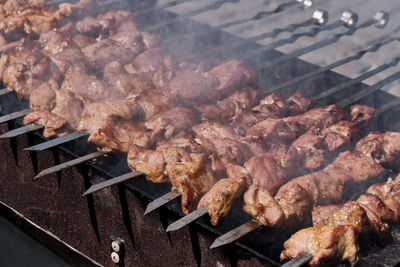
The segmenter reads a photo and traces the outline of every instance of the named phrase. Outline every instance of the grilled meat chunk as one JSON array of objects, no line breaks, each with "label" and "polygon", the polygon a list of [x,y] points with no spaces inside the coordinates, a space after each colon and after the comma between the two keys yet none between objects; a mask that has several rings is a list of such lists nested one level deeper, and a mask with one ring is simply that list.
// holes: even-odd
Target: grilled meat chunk
[{"label": "grilled meat chunk", "polygon": [[208,105],[201,106],[198,108],[201,114],[203,119],[212,120],[222,122],[226,121],[230,119],[236,115],[239,111],[247,109],[254,105],[257,99],[259,93],[259,89],[250,88],[246,88],[239,91],[237,91],[228,97],[220,101],[216,104]]},{"label": "grilled meat chunk", "polygon": [[215,226],[218,225],[219,221],[230,213],[232,207],[237,201],[246,187],[248,178],[250,180],[249,174],[245,171],[243,167],[235,166],[242,169],[243,176],[235,175],[235,177],[230,177],[222,179],[215,183],[211,188],[200,200],[197,207],[204,207],[207,211],[211,218],[211,224]]},{"label": "grilled meat chunk", "polygon": [[358,197],[357,202],[358,203],[365,209],[367,208],[372,210],[375,214],[379,216],[379,218],[386,222],[392,223],[397,221],[396,220],[395,213],[388,207],[385,204],[379,197],[379,196],[369,193],[365,193]]},{"label": "grilled meat chunk", "polygon": [[249,111],[239,110],[236,114],[232,119],[232,122],[229,124],[237,135],[244,136],[246,133],[247,129],[255,124],[268,118],[268,116],[266,113],[262,113]]},{"label": "grilled meat chunk", "polygon": [[356,122],[360,127],[364,127],[369,124],[375,112],[375,109],[366,105],[352,105],[350,109],[351,121]]},{"label": "grilled meat chunk", "polygon": [[244,195],[244,203],[243,210],[262,224],[268,226],[280,227],[284,221],[285,215],[282,209],[269,192],[269,191],[258,187],[257,185],[251,185]]},{"label": "grilled meat chunk", "polygon": [[286,104],[283,98],[279,92],[275,92],[267,96],[259,102],[259,105],[258,105],[251,110],[256,111],[268,115],[268,117],[275,118],[279,117],[283,112],[286,107]]},{"label": "grilled meat chunk", "polygon": [[374,132],[370,133],[359,141],[356,146],[355,150],[367,156],[372,157],[376,161],[395,170],[399,170],[400,163],[400,159],[398,156],[400,149],[400,132],[391,132],[389,131],[384,133]]},{"label": "grilled meat chunk", "polygon": [[349,225],[353,226],[355,231],[357,235],[362,235],[367,234],[370,230],[369,220],[368,219],[367,214],[361,205],[354,201],[347,201],[346,203],[339,205],[314,206],[312,212],[313,227],[318,227],[326,225],[329,226],[345,225]]},{"label": "grilled meat chunk", "polygon": [[255,70],[242,61],[238,60],[230,60],[232,61],[225,62],[211,69],[209,73],[217,78],[218,84],[216,87],[216,91],[220,99],[226,97],[231,94],[236,90],[249,86],[255,85],[256,79],[256,74]]},{"label": "grilled meat chunk", "polygon": [[41,125],[45,126],[45,130],[43,132],[43,137],[50,138],[56,136],[60,136],[64,135],[72,130],[68,126],[68,122],[62,117],[50,112],[44,111],[34,111],[24,117],[23,123],[26,125],[33,123],[37,123]]},{"label": "grilled meat chunk", "polygon": [[[326,147],[328,148],[328,151],[334,151],[343,146],[349,143],[353,137],[357,135],[359,131],[359,127],[356,123],[347,121],[339,121],[339,122],[328,127],[322,131],[322,135],[324,136],[325,140]],[[365,125],[367,124],[362,124]]]},{"label": "grilled meat chunk", "polygon": [[300,90],[298,90],[292,95],[287,99],[287,107],[290,113],[290,114],[294,115],[303,113],[307,111],[313,101],[309,98],[304,96]]},{"label": "grilled meat chunk", "polygon": [[56,92],[58,91],[59,87],[56,81],[52,80],[47,81],[49,82],[44,83],[32,91],[31,95],[29,100],[30,108],[37,111],[39,110],[46,111],[51,111],[54,107],[56,103]]},{"label": "grilled meat chunk", "polygon": [[78,99],[72,95],[67,92],[61,91],[57,91],[56,96],[55,102],[56,102],[54,109],[53,108],[52,113],[56,114],[62,117],[67,120],[69,124],[72,128],[76,129],[82,117],[83,107],[83,103]]},{"label": "grilled meat chunk", "polygon": [[353,227],[348,225],[341,225],[337,226],[324,226],[308,228],[299,231],[290,237],[291,238],[284,243],[285,250],[283,250],[280,256],[281,260],[290,259],[307,252],[314,256],[312,260],[308,263],[311,266],[318,266],[325,265],[329,266],[338,262],[344,262],[353,263],[357,258],[358,250],[359,250],[357,242],[356,233]]}]

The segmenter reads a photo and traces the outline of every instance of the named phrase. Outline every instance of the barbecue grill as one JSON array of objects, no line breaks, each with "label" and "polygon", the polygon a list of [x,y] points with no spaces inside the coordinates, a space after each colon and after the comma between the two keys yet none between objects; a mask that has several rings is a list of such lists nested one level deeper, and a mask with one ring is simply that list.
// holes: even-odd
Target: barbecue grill
[{"label": "barbecue grill", "polygon": [[[3,135],[1,146],[7,157],[2,164],[2,187],[0,191],[1,200],[16,208],[28,217],[94,259],[105,265],[113,266],[110,258],[112,234],[125,240],[125,254],[118,262],[127,266],[144,265],[161,265],[168,260],[174,265],[261,265],[265,264],[280,265],[279,258],[283,243],[294,232],[259,228],[245,235],[243,230],[233,244],[213,250],[208,249],[214,240],[249,221],[250,217],[238,207],[217,227],[211,226],[207,218],[199,218],[185,230],[165,234],[168,225],[183,216],[176,193],[167,185],[148,182],[140,172],[133,172],[128,168],[125,156],[119,153],[96,151],[95,145],[86,142],[87,133],[77,132],[50,143],[37,131],[44,127],[35,125],[23,127],[21,117],[29,113],[28,103],[17,99],[16,95],[4,89],[0,93],[1,114],[10,116],[0,118],[3,133],[15,129]],[[400,58],[395,49],[399,40],[396,20],[388,21],[396,16],[399,6],[387,6],[387,12],[364,7],[359,11],[336,7],[334,1],[324,0],[317,1],[297,0],[265,4],[255,0],[254,6],[264,9],[258,11],[242,1],[228,0],[199,1],[179,0],[175,1],[104,1],[104,9],[114,6],[136,13],[138,26],[147,31],[158,33],[166,50],[178,59],[198,62],[217,58],[222,60],[241,59],[257,70],[259,87],[271,92],[278,91],[287,97],[299,89],[312,98],[316,107],[337,103],[343,108],[358,102],[376,108],[378,112],[368,127],[361,131],[361,137],[372,131],[400,131],[400,123],[396,115],[400,110],[400,91],[395,83],[400,79],[399,64]],[[400,263],[400,226],[394,223],[390,230],[391,239],[382,247],[372,240],[362,240],[357,266],[394,266]],[[345,199],[356,199],[369,185],[363,185],[354,192],[345,192]],[[157,212],[143,217],[145,206],[155,200],[154,209],[161,206]],[[298,266],[310,259],[304,255],[296,261],[288,262],[294,266]],[[396,175],[388,170],[378,180],[383,181]],[[360,43],[356,46],[346,43],[355,38]],[[333,56],[340,49],[346,49],[344,55]],[[62,1],[47,1],[56,7]]]}]

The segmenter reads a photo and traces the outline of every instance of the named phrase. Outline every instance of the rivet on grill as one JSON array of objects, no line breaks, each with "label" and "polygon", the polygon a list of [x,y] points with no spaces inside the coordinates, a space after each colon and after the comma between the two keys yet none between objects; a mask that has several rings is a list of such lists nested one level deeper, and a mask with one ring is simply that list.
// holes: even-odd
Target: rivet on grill
[{"label": "rivet on grill", "polygon": [[355,26],[357,24],[358,20],[358,16],[355,12],[348,10],[347,10],[343,12],[340,20],[342,21],[345,26],[350,28]]},{"label": "rivet on grill", "polygon": [[314,11],[312,16],[313,20],[314,23],[320,25],[325,25],[328,21],[329,15],[327,11],[319,9],[318,9]]},{"label": "rivet on grill", "polygon": [[311,0],[295,0],[303,5],[300,6],[305,9],[309,8],[313,5],[313,1]]},{"label": "rivet on grill", "polygon": [[376,22],[375,27],[381,29],[385,28],[388,23],[389,19],[389,13],[388,13],[384,11],[379,11],[375,14],[374,19]]}]

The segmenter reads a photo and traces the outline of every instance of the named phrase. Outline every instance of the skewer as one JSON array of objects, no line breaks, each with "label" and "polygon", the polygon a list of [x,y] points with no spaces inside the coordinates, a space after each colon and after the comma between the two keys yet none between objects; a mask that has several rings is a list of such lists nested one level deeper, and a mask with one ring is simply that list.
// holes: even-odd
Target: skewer
[{"label": "skewer", "polygon": [[10,131],[0,136],[0,139],[10,138],[15,137],[37,130],[44,128],[44,126],[42,125],[35,124],[33,123]]},{"label": "skewer", "polygon": [[60,171],[67,168],[75,166],[79,164],[90,160],[104,155],[107,153],[102,151],[98,151],[93,153],[92,153],[73,160],[60,164],[44,170],[34,177],[35,181],[36,180],[41,177]]},{"label": "skewer", "polygon": [[309,253],[303,253],[305,254],[300,254],[300,255],[296,257],[282,265],[282,267],[298,267],[302,266],[310,261],[313,257],[313,255]]},{"label": "skewer", "polygon": [[0,96],[7,94],[13,91],[7,88],[4,89],[1,89],[0,92]]},{"label": "skewer", "polygon": [[183,17],[189,18],[192,17],[199,15],[203,13],[211,10],[215,10],[222,6],[224,4],[229,2],[234,3],[238,2],[238,0],[217,0],[217,1],[206,6],[198,9],[187,12],[188,13],[180,14],[179,16],[168,19],[159,23],[157,23],[145,28],[146,31],[154,31],[166,26],[174,22]]},{"label": "skewer", "polygon": [[180,219],[169,225],[165,232],[168,232],[175,231],[180,229],[192,222],[196,220],[206,214],[207,214],[207,210],[203,207],[200,208],[192,212]]},{"label": "skewer", "polygon": [[149,203],[145,211],[144,215],[145,215],[164,205],[174,199],[182,195],[181,194],[177,189],[174,189],[160,197]]},{"label": "skewer", "polygon": [[16,112],[5,115],[1,117],[0,118],[0,124],[3,123],[19,118],[24,116],[32,112],[32,110],[28,108],[29,109],[24,109]]},{"label": "skewer", "polygon": [[103,189],[108,187],[114,185],[121,183],[132,178],[137,177],[143,175],[143,173],[134,171],[129,173],[128,173],[99,183],[91,186],[86,192],[84,192],[83,196],[86,196]]},{"label": "skewer", "polygon": [[[211,248],[215,248],[235,241],[239,238],[256,229],[262,226],[262,224],[253,219],[248,221],[236,228],[222,235],[215,240],[211,246]],[[378,82],[373,85],[362,90],[354,95],[339,102],[337,105],[343,108],[351,104],[381,88],[399,79],[400,79],[400,71]],[[400,99],[396,99],[381,107],[376,110],[376,114],[379,115],[391,108],[400,103]],[[387,172],[384,172],[383,175],[387,175]]]},{"label": "skewer", "polygon": [[70,134],[51,140],[45,142],[34,146],[23,149],[26,151],[41,151],[49,148],[54,147],[67,142],[83,137],[89,135],[89,133],[80,131],[76,132],[74,132]]},{"label": "skewer", "polygon": [[[287,26],[283,28],[274,29],[268,32],[255,36],[248,38],[245,40],[223,46],[220,46],[214,49],[210,50],[203,54],[203,57],[207,58],[213,55],[227,51],[232,51],[241,47],[247,46],[249,42],[256,42],[268,38],[273,38],[277,36],[283,32],[293,32],[299,28],[312,24],[319,26],[325,26],[328,20],[328,12],[319,9],[314,11],[311,18],[299,23],[295,23]],[[310,35],[315,36],[319,34],[320,32],[332,30],[342,25],[343,23],[338,21],[327,26],[323,27],[314,28],[310,31],[306,31],[305,33],[293,34],[292,33],[291,37],[282,39],[273,43],[275,44],[275,48],[287,43],[288,42],[293,42],[299,38],[306,35],[308,36]],[[198,55],[193,55],[195,56],[189,57],[189,59],[195,59]],[[260,48],[256,50],[259,52]]]},{"label": "skewer", "polygon": [[253,21],[260,20],[272,15],[289,9],[290,8],[300,5],[304,8],[308,8],[312,6],[313,2],[310,0],[295,0],[293,1],[287,2],[280,5],[274,9],[270,11],[261,11],[251,18],[249,18],[241,19],[229,22],[216,26],[216,28],[222,29],[247,22]]},{"label": "skewer", "polygon": [[[345,31],[340,33],[335,34],[328,38],[308,46],[284,55],[272,60],[267,63],[269,64],[262,63],[255,67],[256,70],[260,70],[271,67],[289,60],[303,55],[321,48],[338,41],[340,39],[345,36],[349,36],[358,30],[372,26],[374,26],[379,29],[383,29],[387,24],[389,17],[388,13],[383,11],[378,11],[373,18],[370,19],[363,23],[358,26],[354,26],[357,20],[355,15],[356,14],[350,11],[346,11],[342,14],[341,21],[346,24],[349,28]],[[273,44],[266,46],[266,50],[271,50],[277,47],[275,42]],[[294,41],[295,34],[286,39],[289,43]],[[281,45],[280,43],[286,41],[284,39],[278,41],[280,47]],[[255,55],[251,55],[251,58],[259,54],[259,52]],[[264,52],[265,50],[261,51]]]}]

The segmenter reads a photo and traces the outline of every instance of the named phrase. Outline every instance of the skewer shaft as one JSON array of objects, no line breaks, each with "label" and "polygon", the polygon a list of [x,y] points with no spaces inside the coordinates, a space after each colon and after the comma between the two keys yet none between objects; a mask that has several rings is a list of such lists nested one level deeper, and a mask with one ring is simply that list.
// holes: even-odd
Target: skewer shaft
[{"label": "skewer shaft", "polygon": [[235,241],[241,237],[254,230],[262,226],[262,224],[257,221],[253,219],[249,221],[232,230],[225,234],[217,238],[212,244],[210,248],[213,249],[230,243]]},{"label": "skewer shaft", "polygon": [[144,215],[145,215],[164,205],[174,199],[182,195],[181,194],[177,189],[174,189],[153,201],[149,203],[145,211]]},{"label": "skewer shaft", "polygon": [[313,257],[313,255],[308,253],[304,253],[294,258],[288,262],[282,265],[282,267],[298,267],[302,266],[310,261]]},{"label": "skewer shaft", "polygon": [[88,133],[80,131],[76,132],[74,132],[70,134],[51,140],[45,142],[25,149],[23,150],[27,151],[41,151],[70,141],[89,135]]},{"label": "skewer shaft", "polygon": [[33,123],[10,131],[0,136],[0,139],[10,138],[15,137],[37,130],[44,128],[44,126],[42,125],[35,124]]},{"label": "skewer shaft", "polygon": [[194,211],[180,219],[169,225],[166,231],[169,232],[178,230],[182,228],[201,217],[206,214],[207,214],[207,210],[203,207],[200,208]]},{"label": "skewer shaft", "polygon": [[128,173],[99,183],[92,186],[85,192],[84,192],[83,196],[86,196],[93,193],[111,186],[114,185],[121,183],[132,178],[137,177],[143,175],[143,174],[139,172],[134,171],[129,173]]},{"label": "skewer shaft", "polygon": [[29,109],[26,109],[15,112],[5,115],[1,117],[0,118],[0,124],[3,123],[19,118],[24,116],[32,112],[32,110],[28,108]]},{"label": "skewer shaft", "polygon": [[60,164],[44,170],[34,177],[35,180],[41,177],[60,171],[67,168],[75,166],[79,164],[90,160],[104,155],[106,154],[106,152],[98,151],[93,153],[92,153],[76,159]]},{"label": "skewer shaft", "polygon": [[7,88],[4,89],[1,89],[0,92],[0,96],[7,94],[13,91]]}]

